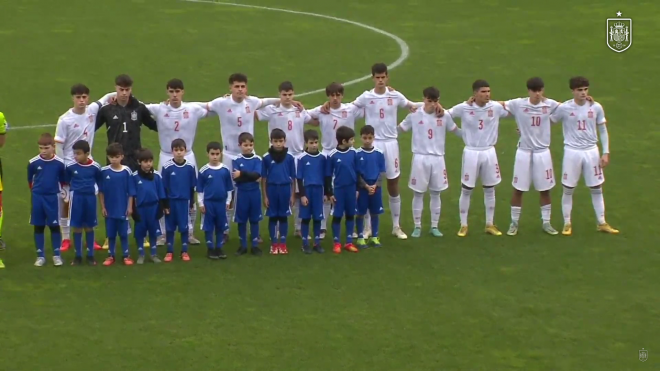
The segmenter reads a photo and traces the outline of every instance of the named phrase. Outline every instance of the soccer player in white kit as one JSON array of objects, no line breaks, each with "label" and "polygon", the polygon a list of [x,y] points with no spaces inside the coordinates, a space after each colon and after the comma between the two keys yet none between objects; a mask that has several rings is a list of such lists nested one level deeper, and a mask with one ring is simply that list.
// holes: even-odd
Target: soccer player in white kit
[{"label": "soccer player in white kit", "polygon": [[[292,82],[286,81],[280,84],[278,88],[281,102],[279,105],[271,105],[260,109],[255,112],[255,121],[268,121],[268,130],[270,134],[276,128],[284,131],[286,135],[286,144],[288,148],[288,152],[294,157],[297,165],[298,160],[304,153],[304,124],[317,123],[309,114],[306,110],[300,110],[293,105],[294,95],[294,88]],[[295,237],[302,237],[301,232],[301,221],[298,216],[299,210],[299,197],[296,191],[296,201],[293,207],[293,217],[295,225]]]},{"label": "soccer player in white kit", "polygon": [[[208,111],[197,103],[182,102],[185,92],[183,82],[179,79],[172,79],[166,83],[168,98],[167,103],[145,105],[157,123],[159,142],[161,148],[158,163],[158,169],[159,173],[166,162],[174,158],[171,148],[172,142],[176,139],[182,139],[186,144],[187,152],[185,156],[186,161],[193,164],[197,171],[197,166],[193,148],[198,122],[207,116]],[[201,242],[194,237],[193,233],[197,215],[197,205],[195,204],[189,215],[189,244],[197,246]],[[163,217],[160,222],[161,235],[158,239],[157,245],[161,246],[165,244],[165,222]],[[145,242],[145,248],[149,244]]]},{"label": "soccer player in white kit", "polygon": [[[111,99],[116,96],[116,92],[106,94],[105,96],[89,105],[89,88],[82,84],[77,84],[71,87],[71,94],[73,103],[73,107],[59,117],[56,127],[55,138],[57,156],[63,159],[66,163],[75,162],[73,147],[74,143],[80,140],[84,140],[88,142],[91,150],[94,141],[96,116],[99,110],[103,105],[108,104]],[[59,198],[60,222],[62,234],[62,240],[61,251],[65,251],[69,249],[71,243],[70,238],[69,217],[62,213],[63,210],[68,210],[68,193],[65,187],[62,197]],[[95,242],[94,248],[98,251],[102,247]]]},{"label": "soccer player in white kit", "polygon": [[[589,85],[588,79],[581,77],[574,77],[569,80],[569,86],[573,94],[573,99],[562,103],[551,117],[552,122],[562,122],[564,141],[563,173],[562,180],[563,187],[562,208],[564,219],[563,235],[572,235],[572,229],[571,217],[573,193],[581,175],[584,179],[586,186],[590,188],[592,201],[598,223],[597,230],[605,233],[618,234],[619,232],[607,223],[605,217],[605,208],[602,187],[604,180],[603,168],[609,164],[609,140],[604,111],[601,105],[594,101],[591,105],[587,100]],[[598,141],[599,135],[603,153],[600,157],[597,145]]]},{"label": "soccer player in white kit", "polygon": [[555,185],[554,171],[551,153],[549,149],[551,138],[551,124],[550,117],[561,103],[544,97],[544,83],[541,78],[535,77],[530,79],[526,82],[529,97],[512,99],[505,102],[500,102],[515,119],[520,135],[515,159],[512,184],[513,190],[511,201],[511,223],[507,234],[512,236],[517,234],[523,198],[523,193],[529,191],[531,184],[540,194],[540,198],[542,226],[543,231],[551,235],[559,234],[551,225],[551,202],[550,191]]},{"label": "soccer player in white kit", "polygon": [[[346,104],[342,102],[344,94],[344,88],[340,83],[333,82],[326,87],[326,95],[329,101],[323,105],[314,108],[308,111],[312,119],[318,120],[322,136],[321,141],[322,149],[321,153],[327,157],[330,155],[331,151],[335,150],[338,144],[336,138],[336,131],[339,127],[346,126],[354,130],[356,120],[364,117],[364,109],[358,107],[352,103]],[[321,223],[321,240],[325,237],[327,230],[326,219],[327,221],[332,206],[330,201],[324,201],[324,218]],[[328,114],[321,113],[327,108]]]},{"label": "soccer player in white kit", "polygon": [[503,235],[494,224],[494,217],[496,200],[494,187],[502,181],[496,152],[494,147],[497,142],[500,118],[507,117],[509,113],[501,103],[490,101],[491,88],[485,80],[477,80],[472,85],[474,100],[475,104],[471,105],[465,102],[452,107],[447,113],[455,120],[460,119],[461,123],[462,135],[465,145],[462,158],[462,190],[459,200],[460,221],[461,225],[457,236],[463,237],[467,235],[468,229],[467,222],[471,195],[476,184],[477,178],[481,178],[484,191],[484,200],[486,212],[486,233],[497,236]]},{"label": "soccer player in white kit", "polygon": [[424,108],[408,115],[398,126],[401,131],[412,131],[412,148],[413,156],[410,177],[408,186],[414,193],[412,204],[413,217],[415,226],[410,237],[417,238],[421,236],[421,221],[423,209],[424,193],[430,191],[431,228],[430,233],[435,237],[443,236],[438,227],[441,211],[441,192],[448,188],[448,180],[444,157],[446,136],[446,132],[452,132],[461,137],[463,132],[455,124],[450,114],[439,118],[436,111],[440,94],[438,89],[434,87],[429,87],[423,90],[424,102]]},{"label": "soccer player in white kit", "polygon": [[[281,102],[279,98],[265,98],[261,99],[257,97],[247,95],[248,85],[248,80],[247,76],[241,73],[235,73],[230,75],[228,81],[231,92],[230,96],[217,98],[207,103],[201,103],[209,112],[209,116],[214,115],[219,116],[221,136],[224,148],[222,160],[224,165],[231,169],[232,163],[241,153],[239,138],[240,134],[246,132],[254,136],[254,126],[255,112],[259,109],[272,105],[278,104]],[[227,211],[227,220],[233,220],[233,207]],[[293,100],[292,104],[302,110],[303,108],[299,102]]]}]

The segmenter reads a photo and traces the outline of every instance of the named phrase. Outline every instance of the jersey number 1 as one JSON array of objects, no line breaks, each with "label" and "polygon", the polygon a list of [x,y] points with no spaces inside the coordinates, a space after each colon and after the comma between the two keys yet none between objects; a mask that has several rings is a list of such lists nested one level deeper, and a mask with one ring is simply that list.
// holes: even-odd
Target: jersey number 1
[{"label": "jersey number 1", "polygon": [[126,122],[123,122],[123,132],[126,133],[127,133],[127,126]]}]

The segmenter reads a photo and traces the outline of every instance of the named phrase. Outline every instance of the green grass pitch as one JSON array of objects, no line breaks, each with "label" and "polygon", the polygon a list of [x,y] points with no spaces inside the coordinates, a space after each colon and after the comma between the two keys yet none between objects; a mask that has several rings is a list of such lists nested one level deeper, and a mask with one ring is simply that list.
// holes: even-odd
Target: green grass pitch
[{"label": "green grass pitch", "polygon": [[[658,196],[658,105],[654,103],[660,29],[657,3],[587,2],[446,1],[252,0],[240,3],[334,16],[381,29],[401,38],[409,47],[409,56],[391,72],[390,84],[413,100],[421,100],[421,89],[432,84],[441,89],[441,102],[448,107],[467,98],[473,80],[483,77],[491,83],[494,99],[502,100],[526,95],[525,79],[537,75],[545,79],[547,95],[558,100],[569,99],[568,77],[585,74],[591,81],[591,94],[604,105],[609,124],[612,154],[604,190],[608,221],[623,232],[617,236],[597,234],[590,196],[582,184],[575,194],[573,237],[543,235],[536,193],[525,196],[519,236],[491,237],[481,233],[484,217],[482,192],[473,194],[468,238],[456,238],[462,142],[449,135],[446,159],[451,187],[442,196],[441,238],[398,241],[386,235],[383,249],[355,254],[304,256],[295,245],[289,257],[241,257],[213,263],[204,258],[205,247],[192,248],[192,262],[128,267],[35,268],[25,167],[37,151],[36,138],[51,127],[29,129],[25,126],[52,124],[70,107],[69,87],[78,81],[89,85],[94,99],[113,89],[114,75],[127,72],[135,79],[134,94],[147,103],[165,99],[165,81],[176,76],[186,82],[186,101],[206,101],[227,93],[226,76],[239,70],[250,76],[250,94],[276,97],[279,82],[291,79],[299,93],[320,89],[332,81],[348,81],[367,75],[373,62],[391,63],[401,56],[400,45],[387,35],[333,19],[260,9],[169,0],[66,1],[0,0],[1,77],[0,108],[12,124],[3,150],[5,215],[3,236],[10,248],[0,254],[8,268],[0,272],[0,370],[476,370],[624,371],[658,369],[660,317],[658,231],[660,203]],[[505,229],[509,221],[510,182],[516,138],[515,123],[503,119],[497,149],[504,180],[497,190],[496,224]],[[622,54],[606,48],[604,24],[619,11],[635,20],[634,46]],[[411,195],[407,188],[410,134],[401,136],[403,228],[412,231]],[[205,142],[219,139],[219,126],[216,118],[201,122],[195,147],[199,163],[203,163]],[[562,162],[561,129],[554,127],[552,149],[556,167]],[[561,227],[560,187],[553,189],[553,224]],[[370,80],[347,86],[346,101],[372,86]],[[265,123],[256,131],[259,153],[267,150]],[[102,159],[106,135],[101,129],[94,149],[95,158]],[[309,108],[324,102],[323,93],[299,98]],[[144,131],[144,145],[157,149],[156,134]],[[637,354],[642,347],[650,351],[648,362],[640,363]],[[391,228],[387,211],[380,229],[387,235]],[[425,225],[430,221],[426,199]]]}]

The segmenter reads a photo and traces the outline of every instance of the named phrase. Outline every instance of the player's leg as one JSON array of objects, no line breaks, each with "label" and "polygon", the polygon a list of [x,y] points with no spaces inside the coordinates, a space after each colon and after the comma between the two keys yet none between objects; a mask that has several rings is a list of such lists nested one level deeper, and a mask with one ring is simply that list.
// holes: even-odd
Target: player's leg
[{"label": "player's leg", "polygon": [[247,230],[248,216],[249,200],[244,195],[242,191],[235,190],[234,209],[233,218],[233,222],[237,223],[239,239],[239,247],[236,253],[237,257],[246,253],[247,253]]},{"label": "player's leg", "polygon": [[[196,202],[193,202],[193,208],[189,210],[188,240],[189,245],[198,245],[201,243],[193,234],[194,230],[194,226],[196,225],[198,209]],[[194,152],[191,152],[185,155],[186,162],[191,163],[194,167],[197,174],[198,169]]]},{"label": "player's leg", "polygon": [[323,209],[324,201],[324,194],[323,187],[313,187],[310,191],[308,196],[311,206],[311,218],[313,221],[313,227],[314,245],[313,250],[319,253],[323,253],[324,249],[322,248],[320,243],[321,239],[322,223],[324,220],[324,213]]},{"label": "player's leg", "polygon": [[540,192],[540,204],[542,224],[543,231],[551,235],[557,235],[559,232],[551,226],[551,200],[550,191],[555,185],[553,164],[551,154],[549,150],[534,153],[532,157],[532,167],[531,171],[534,188]]},{"label": "player's leg", "polygon": [[279,198],[278,207],[279,223],[280,249],[280,253],[288,254],[288,250],[286,245],[286,241],[288,234],[288,219],[292,214],[290,202],[292,192],[291,185],[285,185],[280,187],[278,194]]},{"label": "player's leg", "polygon": [[414,154],[411,165],[411,172],[408,184],[408,187],[413,191],[412,210],[414,225],[414,229],[411,235],[412,237],[417,238],[421,236],[421,225],[423,210],[424,194],[428,189],[432,167],[432,159],[428,156]]},{"label": "player's leg", "polygon": [[62,238],[59,220],[58,199],[60,199],[59,195],[50,195],[48,196],[42,196],[44,201],[41,205],[42,211],[45,218],[44,221],[45,225],[49,227],[51,234],[51,245],[53,252],[53,262],[55,266],[62,266],[63,264],[60,251],[61,251]]},{"label": "player's leg", "polygon": [[563,235],[572,235],[572,226],[571,219],[574,190],[582,173],[582,164],[583,160],[579,151],[565,148],[562,166],[562,183],[563,187],[562,202],[562,210],[564,221],[564,225],[562,231]]},{"label": "player's leg", "polygon": [[[310,223],[313,215],[312,212],[312,203],[316,201],[313,197],[313,191],[314,187],[307,187],[306,192],[305,198],[307,202],[307,205],[304,205],[302,199],[300,199],[299,207],[297,214],[301,219],[301,225],[302,251],[307,254],[312,252],[309,241],[310,231]],[[295,205],[294,208],[295,211]]]},{"label": "player's leg", "polygon": [[33,227],[34,231],[34,240],[37,257],[34,265],[40,267],[44,266],[46,264],[45,253],[45,236],[44,232],[47,219],[46,221],[45,209],[43,205],[42,205],[45,201],[43,197],[39,195],[33,194],[31,198],[31,204],[30,223]]},{"label": "player's leg", "polygon": [[62,244],[59,251],[66,251],[70,248],[71,244],[70,223],[70,194],[69,198],[66,202],[62,197],[58,197],[58,216],[62,239]]},{"label": "player's leg", "polygon": [[523,194],[528,191],[531,183],[532,173],[532,151],[524,150],[519,148],[516,152],[514,163],[513,177],[512,184],[513,189],[510,203],[511,207],[511,222],[506,235],[512,236],[517,235],[522,206]]},{"label": "player's leg", "polygon": [[145,213],[147,208],[141,207],[135,209],[133,216],[135,221],[133,234],[135,239],[138,251],[138,258],[137,263],[140,265],[144,264],[145,258],[145,240],[147,236],[147,227],[146,218],[149,216]]},{"label": "player's leg", "polygon": [[85,237],[87,248],[87,261],[88,265],[97,265],[96,261],[94,258],[94,251],[96,247],[95,234],[94,228],[97,226],[97,200],[96,195],[84,195],[85,213],[84,226],[85,232]]},{"label": "player's leg", "polygon": [[359,195],[357,198],[357,212],[355,216],[355,222],[357,234],[357,238],[356,243],[357,247],[362,249],[367,247],[364,235],[364,228],[365,216],[368,212],[369,200],[369,195],[367,190],[361,188],[357,190]]},{"label": "player's leg", "polygon": [[[167,226],[166,217],[164,214],[159,221],[160,226],[161,234],[157,239],[157,246],[162,246],[166,245],[166,234]],[[159,156],[158,164],[157,166],[157,170],[159,173],[162,172],[163,167],[165,163],[173,158],[173,155],[170,153],[166,153],[161,150]]]},{"label": "player's leg", "polygon": [[400,163],[398,141],[381,141],[375,145],[382,149],[385,158],[387,185],[389,196],[389,204],[392,220],[393,229],[392,234],[400,239],[407,239],[407,235],[400,229],[401,199],[399,189]]},{"label": "player's leg", "polygon": [[[384,213],[383,203],[382,196],[382,188],[377,186],[375,193],[370,196],[370,201],[368,211],[370,217],[369,221],[371,225],[370,227],[371,231],[371,236],[369,242],[373,247],[382,247],[379,237],[379,223],[380,215]],[[365,221],[366,224],[366,218]]]},{"label": "player's leg", "polygon": [[501,182],[501,177],[500,170],[495,149],[493,148],[486,151],[481,151],[480,156],[480,175],[484,190],[484,200],[486,216],[486,233],[497,236],[503,235],[494,224],[494,218],[496,201],[495,196],[495,186]]},{"label": "player's leg", "polygon": [[169,213],[165,217],[165,233],[166,254],[164,260],[166,262],[170,262],[173,260],[174,250],[174,238],[176,230],[177,224],[177,220],[176,216],[178,205],[175,200],[170,200],[170,205]]},{"label": "player's leg", "polygon": [[270,240],[270,254],[274,255],[279,253],[278,243],[279,244],[277,237],[279,216],[277,214],[277,206],[279,201],[277,193],[277,186],[273,185],[267,185],[266,190],[266,196],[268,200],[268,206],[266,209],[266,215],[268,218],[268,228]]},{"label": "player's leg", "polygon": [[469,212],[471,195],[476,184],[476,180],[479,174],[478,170],[479,152],[468,149],[464,149],[462,157],[462,168],[461,172],[462,176],[462,183],[461,194],[459,198],[459,204],[460,220],[461,226],[458,233],[459,238],[467,235],[468,229],[468,216]]},{"label": "player's leg", "polygon": [[45,225],[34,225],[34,236],[35,246],[37,254],[37,258],[34,264],[35,266],[40,267],[44,266],[46,264],[45,251]]},{"label": "player's leg", "polygon": [[258,189],[250,192],[251,194],[249,198],[250,200],[249,218],[250,224],[251,252],[252,255],[258,256],[262,256],[262,251],[258,246],[260,238],[259,224],[262,219],[262,202],[261,191]]},{"label": "player's leg", "polygon": [[612,227],[606,222],[605,213],[605,206],[602,185],[605,180],[602,167],[600,165],[600,155],[597,148],[594,148],[583,153],[584,159],[583,174],[585,183],[590,189],[592,202],[598,224],[597,229],[598,231],[612,234],[619,234],[618,230]]},{"label": "player's leg", "polygon": [[116,240],[118,229],[115,219],[109,218],[105,218],[106,238],[108,242],[108,256],[103,263],[104,266],[109,266],[115,263],[116,257]]},{"label": "player's leg", "polygon": [[133,265],[133,261],[130,256],[128,237],[129,229],[129,223],[126,218],[118,219],[117,223],[118,234],[122,251],[122,257],[124,265]]},{"label": "player's leg", "polygon": [[[327,224],[328,220],[330,220],[332,216],[332,202],[329,200],[324,200],[323,207],[324,218],[321,222],[321,239],[324,239],[326,235],[327,231]],[[328,157],[331,151],[327,151],[326,149],[322,150],[322,154],[326,157]]]},{"label": "player's leg", "polygon": [[[344,215],[345,201],[346,194],[342,188],[335,188],[334,193],[334,201],[332,213],[332,221],[331,225],[333,240],[333,253],[341,253],[341,220]],[[347,234],[349,233],[347,230]]]},{"label": "player's leg", "polygon": [[215,221],[214,227],[215,233],[215,255],[220,259],[226,259],[227,257],[223,249],[224,243],[224,233],[228,227],[228,223],[226,217],[226,203],[222,202],[214,203],[214,211],[213,213]]},{"label": "player's leg", "polygon": [[71,227],[72,240],[74,248],[75,256],[71,264],[74,265],[78,265],[82,264],[82,229],[84,221],[84,206],[78,194],[74,192],[70,192],[68,206],[69,204],[69,209],[67,213],[69,226]]},{"label": "player's leg", "polygon": [[[234,200],[234,205],[226,210],[226,217],[229,222],[228,227],[225,234],[225,243],[228,239],[231,226],[231,223],[234,219],[234,215],[237,209],[236,206],[236,200]],[[224,152],[222,158],[222,164],[226,167],[231,171],[233,167],[232,161],[236,159],[237,156],[226,152]],[[234,193],[237,193],[236,189],[234,184]],[[244,221],[247,223],[247,220]]]},{"label": "player's leg", "polygon": [[431,171],[431,175],[429,183],[430,203],[429,203],[431,214],[431,227],[430,232],[433,237],[442,237],[443,235],[438,228],[441,212],[441,192],[448,188],[448,180],[444,156],[441,156],[430,163],[432,164]]},{"label": "player's leg", "polygon": [[351,187],[345,187],[345,204],[344,208],[346,223],[345,221],[346,233],[346,243],[344,247],[347,250],[353,252],[358,252],[359,251],[353,243],[353,237],[351,232],[355,230],[355,213],[357,205],[357,193],[355,189]]},{"label": "player's leg", "polygon": [[189,228],[190,206],[189,201],[184,200],[179,203],[179,212],[176,214],[177,218],[177,228],[180,234],[181,242],[181,251],[180,258],[184,261],[189,261],[190,257],[188,253],[189,241]]}]

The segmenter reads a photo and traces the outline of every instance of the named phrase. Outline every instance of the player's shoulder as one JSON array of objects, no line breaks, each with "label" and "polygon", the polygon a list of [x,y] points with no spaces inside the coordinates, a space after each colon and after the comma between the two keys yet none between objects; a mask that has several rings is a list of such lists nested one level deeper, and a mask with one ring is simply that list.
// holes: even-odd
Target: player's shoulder
[{"label": "player's shoulder", "polygon": [[593,101],[592,105],[591,103],[591,108],[595,110],[598,110],[603,111],[603,107],[599,102],[595,101]]},{"label": "player's shoulder", "polygon": [[127,166],[123,165],[122,168],[122,172],[127,172],[130,176],[132,173],[131,169]]},{"label": "player's shoulder", "polygon": [[39,155],[37,155],[35,156],[29,160],[29,163],[32,163],[40,160],[41,158],[41,156]]},{"label": "player's shoulder", "polygon": [[75,118],[74,114],[70,108],[69,110],[59,116],[58,121],[58,122],[62,122],[64,123],[73,121]]},{"label": "player's shoulder", "polygon": [[53,160],[59,162],[57,163],[62,163],[60,164],[64,165],[67,163],[62,158],[56,155],[57,156],[54,156]]},{"label": "player's shoulder", "polygon": [[333,149],[328,153],[327,157],[330,158],[337,154],[338,153],[340,152],[335,148]]},{"label": "player's shoulder", "polygon": [[107,165],[105,166],[104,166],[100,169],[103,171],[111,170],[111,165]]},{"label": "player's shoulder", "polygon": [[94,161],[93,160],[91,165],[94,167],[95,167],[100,170],[102,168],[100,164],[98,162]]},{"label": "player's shoulder", "polygon": [[287,159],[294,160],[295,162],[295,156],[289,152],[287,152]]},{"label": "player's shoulder", "polygon": [[262,101],[259,97],[248,95],[245,99],[246,102],[251,105],[256,105],[256,106],[260,105]]},{"label": "player's shoulder", "polygon": [[154,170],[154,174],[155,178],[157,176],[158,178],[162,178],[162,175],[160,171],[158,171]]},{"label": "player's shoulder", "polygon": [[174,165],[175,164],[173,160],[171,159],[169,160],[163,165],[163,169],[166,169]]},{"label": "player's shoulder", "polygon": [[205,172],[209,170],[210,169],[211,169],[210,165],[208,164],[206,164],[200,168],[199,171],[200,174]]},{"label": "player's shoulder", "polygon": [[185,167],[192,168],[194,171],[195,167],[192,162],[186,160],[183,165]]}]

